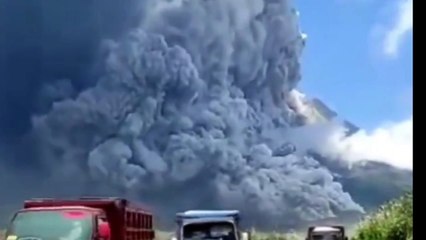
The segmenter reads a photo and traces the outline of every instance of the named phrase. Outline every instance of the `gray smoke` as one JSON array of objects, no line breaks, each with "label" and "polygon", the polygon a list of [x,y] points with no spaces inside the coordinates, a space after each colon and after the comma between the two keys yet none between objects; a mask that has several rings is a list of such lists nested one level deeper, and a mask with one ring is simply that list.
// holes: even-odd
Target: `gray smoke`
[{"label": "gray smoke", "polygon": [[256,216],[264,225],[276,222],[287,222],[289,217],[296,222],[332,217],[348,211],[360,212],[364,211],[333,178],[332,174],[304,152],[296,151],[294,145],[285,141],[285,136],[292,127],[300,125],[300,114],[290,107],[289,93],[301,79],[300,58],[306,40],[298,25],[298,13],[293,9],[289,0],[146,0],[140,13],[143,18],[138,26],[117,40],[104,40],[101,47],[102,58],[100,63],[102,67],[94,85],[77,94],[67,79],[42,88],[38,112],[47,112],[33,117],[32,137],[35,141],[39,162],[48,169],[51,179],[75,179],[75,175],[96,182],[95,188],[109,188],[148,201],[160,212],[167,214],[187,208],[238,208],[250,216]]}]

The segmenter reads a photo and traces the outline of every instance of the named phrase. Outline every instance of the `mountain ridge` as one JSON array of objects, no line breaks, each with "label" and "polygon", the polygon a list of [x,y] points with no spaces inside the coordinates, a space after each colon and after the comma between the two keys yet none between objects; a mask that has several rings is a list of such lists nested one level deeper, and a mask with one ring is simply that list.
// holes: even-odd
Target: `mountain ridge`
[{"label": "mountain ridge", "polygon": [[[330,159],[314,151],[310,151],[308,155],[312,156],[333,173],[337,181],[341,183],[345,191],[349,192],[356,202],[360,203],[368,211],[373,210],[388,201],[402,195],[407,191],[413,190],[413,171],[396,167],[390,164],[378,160],[366,159],[355,162],[348,162],[342,159]],[[317,113],[321,114],[322,118],[331,121],[339,116],[337,112],[328,107],[327,104],[318,98],[313,98],[308,106],[314,108]],[[346,136],[352,135],[362,129],[353,123],[347,120],[343,120],[344,126],[347,129]]]}]

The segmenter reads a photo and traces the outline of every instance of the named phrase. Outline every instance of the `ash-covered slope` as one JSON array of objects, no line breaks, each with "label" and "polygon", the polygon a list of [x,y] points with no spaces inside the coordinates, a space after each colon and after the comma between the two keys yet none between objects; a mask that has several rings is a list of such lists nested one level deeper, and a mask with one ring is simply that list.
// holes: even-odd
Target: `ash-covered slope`
[{"label": "ash-covered slope", "polygon": [[365,161],[367,162],[357,164],[347,175],[342,175],[342,180],[337,180],[344,185],[344,189],[351,193],[352,197],[367,210],[374,209],[386,202],[392,199],[394,199],[400,196],[404,193],[413,189],[413,172],[408,170],[399,169],[392,166],[375,161]]},{"label": "ash-covered slope", "polygon": [[[323,101],[317,98],[308,99],[305,95],[301,93],[294,89],[291,93],[292,99],[291,103],[296,106],[296,109],[298,113],[304,116],[305,121],[302,125],[306,124],[321,123],[325,123],[330,122],[338,118],[338,113],[333,110],[326,105]],[[356,125],[347,120],[343,120],[342,124],[346,131],[347,136],[351,135],[356,132],[360,130]]]},{"label": "ash-covered slope", "polygon": [[[413,185],[413,172],[409,170],[399,168],[379,161],[381,159],[373,160],[360,160],[356,162],[349,163],[343,159],[337,159],[323,156],[317,152],[309,150],[309,155],[317,160],[324,166],[332,172],[335,180],[341,183],[345,191],[349,192],[353,199],[367,210],[373,210],[389,200],[399,197],[405,192],[411,190]],[[304,105],[305,110],[303,111],[307,119],[311,120],[307,122],[327,122],[339,117],[337,113],[328,107],[324,102],[317,98],[309,99],[299,94],[298,102]],[[343,120],[343,125],[346,130],[346,135],[349,136],[359,131],[361,129],[347,120]]]},{"label": "ash-covered slope", "polygon": [[[324,102],[317,98],[313,98],[311,104],[313,109],[317,109],[315,110],[322,116],[325,121],[331,121],[339,115],[334,111],[329,108]],[[351,122],[347,120],[343,120],[343,125],[346,129],[348,131],[346,132],[347,136],[351,135],[360,130],[360,128]]]},{"label": "ash-covered slope", "polygon": [[[69,18],[60,18],[61,6],[37,3],[25,6],[43,15],[42,20],[51,19],[54,26],[45,26],[43,21],[31,23],[53,30],[37,32],[37,37],[27,39],[13,51],[14,44],[7,36],[0,39],[0,45],[12,50],[0,53],[3,57],[15,52],[15,59],[28,59],[23,66],[11,61],[9,68],[0,68],[0,79],[16,79],[20,83],[28,81],[33,77],[19,74],[10,69],[27,70],[37,76],[30,96],[25,103],[37,105],[18,115],[33,114],[31,131],[26,133],[19,146],[5,147],[4,166],[9,174],[0,175],[0,187],[16,186],[16,196],[0,196],[6,202],[29,196],[65,196],[85,194],[119,194],[149,203],[163,220],[177,211],[190,208],[238,208],[259,227],[280,227],[336,216],[349,212],[362,213],[363,209],[334,177],[332,172],[317,159],[306,152],[296,151],[284,138],[293,127],[307,125],[311,121],[295,101],[294,90],[301,79],[300,58],[306,39],[299,29],[297,13],[289,0],[202,0],[198,1],[178,0],[130,1],[127,6],[116,9],[123,14],[116,14],[111,4],[89,6],[68,2],[70,6],[85,17],[81,25],[69,26]],[[57,40],[70,35],[70,44],[56,44],[49,48],[52,35]],[[22,46],[29,45],[32,58],[26,58]],[[3,128],[7,127],[14,115],[10,111],[6,122],[1,122]],[[129,10],[137,21],[123,20]],[[75,34],[67,35],[61,30],[70,27]],[[55,59],[63,59],[63,64],[53,64]],[[5,101],[14,103],[15,94]],[[4,83],[5,88],[16,89]],[[27,190],[28,182],[34,187]],[[88,52],[98,55],[88,57]],[[83,60],[87,64],[77,64]]]}]

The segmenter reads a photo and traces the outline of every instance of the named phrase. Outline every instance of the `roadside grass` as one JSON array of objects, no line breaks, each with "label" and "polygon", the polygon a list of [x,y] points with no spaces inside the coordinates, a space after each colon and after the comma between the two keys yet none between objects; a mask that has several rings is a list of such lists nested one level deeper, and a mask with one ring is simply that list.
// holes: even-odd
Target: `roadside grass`
[{"label": "roadside grass", "polygon": [[299,240],[303,239],[303,237],[302,233],[281,233],[273,232],[269,233],[253,232],[252,230],[251,236],[251,240]]},{"label": "roadside grass", "polygon": [[[300,240],[304,239],[305,232],[288,233],[268,232],[258,232],[252,228],[251,233],[251,239],[254,240]],[[172,232],[166,231],[156,230],[156,240],[170,240],[173,234]],[[5,231],[4,230],[0,230],[0,240],[5,240],[4,235]],[[348,228],[349,232],[351,232],[350,228],[349,230]]]},{"label": "roadside grass", "polygon": [[155,232],[155,240],[170,240],[173,234],[173,233],[168,231],[164,231],[156,229]]},{"label": "roadside grass", "polygon": [[353,240],[413,240],[413,197],[412,193],[407,193],[407,194],[396,200],[390,202],[384,205],[376,212],[370,216],[363,222],[359,226],[356,231]]},{"label": "roadside grass", "polygon": [[[302,233],[298,233],[290,234],[286,233],[270,232],[258,232],[253,229],[251,231],[251,240],[300,240],[304,239]],[[156,230],[156,240],[170,240],[173,234],[172,232],[162,231]]]}]

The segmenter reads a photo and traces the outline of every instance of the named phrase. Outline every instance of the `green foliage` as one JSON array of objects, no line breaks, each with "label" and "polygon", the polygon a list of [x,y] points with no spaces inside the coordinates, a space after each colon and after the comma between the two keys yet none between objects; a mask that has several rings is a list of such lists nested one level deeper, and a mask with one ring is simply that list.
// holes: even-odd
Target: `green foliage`
[{"label": "green foliage", "polygon": [[410,192],[398,199],[390,202],[384,205],[376,212],[361,223],[355,234],[354,240],[413,240],[413,204],[412,193]]}]

